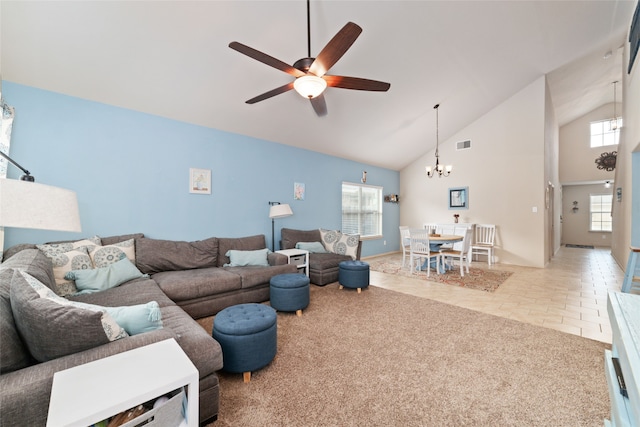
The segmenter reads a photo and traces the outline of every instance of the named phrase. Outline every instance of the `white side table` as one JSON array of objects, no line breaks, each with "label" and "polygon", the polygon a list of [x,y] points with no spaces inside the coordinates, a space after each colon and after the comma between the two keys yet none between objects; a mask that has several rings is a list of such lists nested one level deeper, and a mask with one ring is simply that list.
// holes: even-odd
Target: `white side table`
[{"label": "white side table", "polygon": [[189,427],[199,426],[198,402],[199,384],[199,372],[174,339],[169,339],[55,373],[53,383],[47,422],[47,427],[62,426],[88,426],[184,386],[188,386],[187,398],[188,402],[187,416]]},{"label": "white side table", "polygon": [[299,270],[300,269],[304,268],[306,276],[309,277],[309,251],[306,250],[296,249],[277,250],[276,253],[282,254],[288,257],[288,264],[295,264]]}]

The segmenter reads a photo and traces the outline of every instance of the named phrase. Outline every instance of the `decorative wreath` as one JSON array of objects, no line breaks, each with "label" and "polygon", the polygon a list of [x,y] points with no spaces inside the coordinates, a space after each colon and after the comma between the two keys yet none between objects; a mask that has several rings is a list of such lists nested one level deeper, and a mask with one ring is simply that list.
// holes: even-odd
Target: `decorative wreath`
[{"label": "decorative wreath", "polygon": [[617,151],[613,151],[611,152],[606,152],[602,153],[599,157],[595,159],[595,163],[597,164],[597,168],[602,170],[611,171],[615,169],[617,157]]}]

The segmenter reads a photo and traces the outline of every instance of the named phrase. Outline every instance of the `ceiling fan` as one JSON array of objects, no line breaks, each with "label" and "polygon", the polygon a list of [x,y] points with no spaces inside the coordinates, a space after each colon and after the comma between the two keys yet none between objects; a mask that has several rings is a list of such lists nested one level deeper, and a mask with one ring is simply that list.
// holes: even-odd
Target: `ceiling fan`
[{"label": "ceiling fan", "polygon": [[250,99],[245,102],[249,104],[253,104],[294,89],[302,96],[309,99],[314,110],[318,116],[325,116],[327,112],[326,102],[323,94],[326,87],[370,91],[387,91],[391,84],[379,81],[353,77],[329,75],[325,73],[339,60],[355,41],[362,31],[361,27],[352,22],[348,22],[327,44],[315,58],[311,58],[310,47],[310,23],[309,0],[307,0],[308,57],[297,60],[292,66],[275,58],[236,41],[230,43],[229,47],[258,61],[289,74],[297,78],[291,82]]}]

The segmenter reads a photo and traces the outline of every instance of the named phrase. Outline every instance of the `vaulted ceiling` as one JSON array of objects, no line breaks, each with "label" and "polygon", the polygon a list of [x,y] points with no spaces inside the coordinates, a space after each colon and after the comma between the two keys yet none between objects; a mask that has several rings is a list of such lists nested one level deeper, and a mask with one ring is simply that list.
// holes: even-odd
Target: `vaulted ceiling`
[{"label": "vaulted ceiling", "polygon": [[275,1],[0,1],[1,44],[0,69],[3,80],[302,148],[398,170],[435,146],[435,104],[440,103],[440,140],[443,141],[542,75],[547,75],[555,111],[561,125],[613,100],[612,81],[622,79],[621,48],[637,1],[479,1],[311,1],[311,53],[314,57],[349,20],[363,27],[363,33],[333,68],[331,74],[368,78],[392,83],[389,92],[368,92],[328,88],[325,94],[329,115],[317,118],[308,100],[291,91],[250,106],[245,100],[290,82],[292,77],[228,48],[230,41],[238,41],[290,64],[307,55],[306,1]]}]

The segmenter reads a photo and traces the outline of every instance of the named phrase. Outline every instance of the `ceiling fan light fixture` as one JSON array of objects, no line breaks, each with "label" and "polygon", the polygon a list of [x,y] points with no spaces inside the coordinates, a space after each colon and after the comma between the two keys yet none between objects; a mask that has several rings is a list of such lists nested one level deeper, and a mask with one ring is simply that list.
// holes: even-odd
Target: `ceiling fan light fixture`
[{"label": "ceiling fan light fixture", "polygon": [[308,74],[297,78],[294,82],[294,89],[303,97],[307,99],[311,99],[316,97],[323,93],[327,86],[327,82],[322,78],[311,74]]}]

